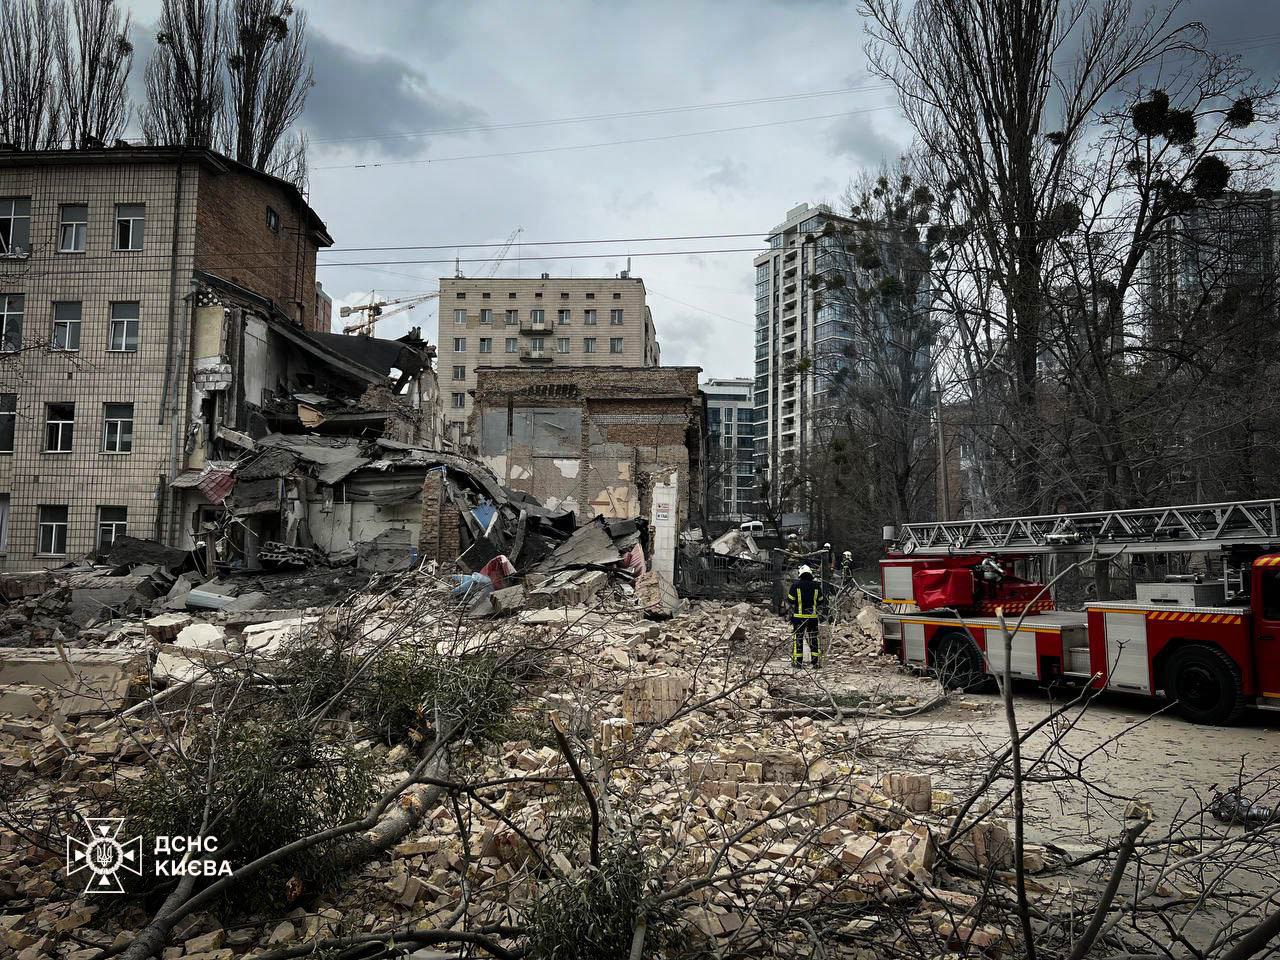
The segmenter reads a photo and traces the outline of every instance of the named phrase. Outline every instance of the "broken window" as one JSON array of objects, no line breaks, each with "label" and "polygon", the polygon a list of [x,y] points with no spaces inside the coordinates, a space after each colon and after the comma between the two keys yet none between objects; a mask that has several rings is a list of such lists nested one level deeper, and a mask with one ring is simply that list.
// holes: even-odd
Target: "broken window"
[{"label": "broken window", "polygon": [[58,351],[79,351],[80,347],[82,303],[78,302],[54,302],[53,307],[54,318],[51,348]]},{"label": "broken window", "polygon": [[479,342],[479,352],[482,354],[492,353],[492,338],[481,338]]},{"label": "broken window", "polygon": [[30,198],[0,198],[0,256],[27,256],[30,251]]},{"label": "broken window", "polygon": [[104,426],[103,451],[111,453],[129,453],[132,449],[134,414],[134,405],[130,403],[104,404]]},{"label": "broken window", "polygon": [[127,508],[122,506],[98,506],[98,525],[97,548],[100,552],[108,552],[117,538],[127,534]]},{"label": "broken window", "polygon": [[17,352],[21,347],[25,297],[20,294],[0,295],[0,352]]},{"label": "broken window", "polygon": [[557,311],[557,324],[562,326],[570,324],[570,317],[571,311],[567,309],[562,309]]},{"label": "broken window", "polygon": [[16,429],[16,416],[17,394],[7,393],[0,395],[0,453],[12,453],[14,448]]},{"label": "broken window", "polygon": [[112,303],[110,307],[111,316],[108,348],[109,352],[137,352],[139,337],[139,317],[140,305],[137,301]]},{"label": "broken window", "polygon": [[83,253],[86,249],[88,210],[88,204],[65,204],[60,209],[59,253]]},{"label": "broken window", "polygon": [[570,338],[566,337],[561,337],[556,339],[556,352],[562,354],[568,354],[570,350]]},{"label": "broken window", "polygon": [[518,338],[511,337],[506,339],[505,343],[506,347],[506,353],[513,354],[518,352]]},{"label": "broken window", "polygon": [[593,299],[596,297],[595,296],[594,292],[589,292],[585,294],[586,299]]},{"label": "broken window", "polygon": [[466,379],[466,369],[464,365],[454,365],[452,368],[452,379],[455,381],[461,381]]},{"label": "broken window", "polygon": [[592,337],[588,337],[583,339],[583,352],[587,354],[594,354],[596,351],[596,338]]},{"label": "broken window", "polygon": [[67,553],[68,516],[68,507],[64,505],[39,505],[38,510],[38,533],[37,554],[43,556],[61,556]]},{"label": "broken window", "polygon": [[145,204],[116,204],[116,242],[115,249],[119,251],[139,251],[144,248]]},{"label": "broken window", "polygon": [[596,325],[597,321],[597,311],[594,309],[588,309],[584,311],[584,325]]},{"label": "broken window", "polygon": [[280,214],[269,205],[266,208],[266,224],[269,230],[273,233],[279,233],[281,225]]},{"label": "broken window", "polygon": [[51,403],[46,405],[46,439],[45,452],[68,452],[72,451],[75,413],[75,403]]},{"label": "broken window", "polygon": [[623,309],[611,309],[610,314],[610,325],[622,325],[624,321],[623,313]]}]

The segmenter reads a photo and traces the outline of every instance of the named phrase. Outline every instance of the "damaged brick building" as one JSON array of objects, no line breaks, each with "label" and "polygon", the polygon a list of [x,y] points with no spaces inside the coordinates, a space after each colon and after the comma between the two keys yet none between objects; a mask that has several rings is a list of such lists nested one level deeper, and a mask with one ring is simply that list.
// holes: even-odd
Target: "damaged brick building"
[{"label": "damaged brick building", "polygon": [[[532,494],[550,507],[574,510],[581,517],[643,517],[654,524],[655,534],[668,519],[676,530],[705,518],[705,410],[696,367],[563,367],[541,369],[479,368],[470,430],[480,458],[506,486]],[[654,494],[661,488],[673,496],[674,514],[668,518],[655,515]]]}]

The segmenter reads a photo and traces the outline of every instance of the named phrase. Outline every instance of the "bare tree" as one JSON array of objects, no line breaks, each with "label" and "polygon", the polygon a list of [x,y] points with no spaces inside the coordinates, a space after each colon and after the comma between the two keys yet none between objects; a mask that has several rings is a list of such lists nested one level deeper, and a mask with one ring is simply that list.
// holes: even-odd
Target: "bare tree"
[{"label": "bare tree", "polygon": [[307,55],[305,13],[295,12],[289,0],[234,0],[228,11],[224,33],[228,47],[226,60],[230,91],[224,151],[238,161],[273,174],[300,171],[298,153],[306,147],[302,140],[287,145],[286,136],[302,112],[309,89],[315,84]]},{"label": "bare tree", "polygon": [[127,12],[123,14],[112,0],[72,0],[70,22],[64,8],[55,8],[53,18],[59,87],[67,138],[74,149],[114,140],[123,133],[130,113],[126,85],[133,58],[133,46],[128,37],[131,17]]},{"label": "bare tree", "polygon": [[61,139],[60,101],[55,88],[54,61],[54,12],[57,8],[51,0],[0,0],[0,140],[22,150],[49,148]]},{"label": "bare tree", "polygon": [[143,137],[151,144],[177,144],[211,149],[218,140],[225,118],[224,47],[222,33],[224,14],[222,0],[164,0],[156,34],[157,49],[146,67],[147,104],[142,115]]}]

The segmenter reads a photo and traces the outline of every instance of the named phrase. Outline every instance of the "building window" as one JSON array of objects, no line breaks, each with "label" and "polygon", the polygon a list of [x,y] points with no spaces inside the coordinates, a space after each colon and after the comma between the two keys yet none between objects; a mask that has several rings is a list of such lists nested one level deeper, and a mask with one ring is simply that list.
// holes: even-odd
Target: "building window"
[{"label": "building window", "polygon": [[455,325],[465,325],[466,321],[466,309],[454,309],[454,319]]},{"label": "building window", "polygon": [[535,337],[531,339],[531,350],[536,353],[540,353],[544,350],[545,342],[543,337]]},{"label": "building window", "polygon": [[560,292],[560,300],[569,300],[569,293],[565,292]]},{"label": "building window", "polygon": [[537,299],[543,299],[543,293],[541,292],[535,292],[534,296],[536,300]]},{"label": "building window", "polygon": [[493,313],[492,309],[485,308],[487,309],[481,309],[480,314],[480,322],[483,324],[493,324]]},{"label": "building window", "polygon": [[86,242],[88,215],[88,204],[67,204],[60,207],[59,253],[83,253],[86,249]]},{"label": "building window", "polygon": [[594,354],[596,351],[596,338],[592,337],[588,337],[583,339],[583,352],[586,354]]},{"label": "building window", "polygon": [[597,311],[594,309],[588,309],[584,311],[584,325],[596,325],[597,321]]},{"label": "building window", "polygon": [[104,404],[104,420],[103,451],[110,453],[128,453],[132,452],[134,414],[134,407],[133,403],[121,404]]},{"label": "building window", "polygon": [[277,211],[270,206],[266,206],[266,224],[269,230],[273,233],[279,233],[281,224],[280,217]]},{"label": "building window", "polygon": [[138,302],[118,302],[110,305],[111,317],[108,348],[109,352],[137,352],[139,337],[139,312],[140,306]]},{"label": "building window", "polygon": [[27,256],[30,251],[30,198],[0,198],[0,256]]},{"label": "building window", "polygon": [[589,292],[585,294],[585,298],[591,300],[595,299],[595,295],[594,292]]},{"label": "building window", "polygon": [[723,413],[723,419],[727,422],[733,421],[734,417],[734,407],[725,407]]},{"label": "building window", "polygon": [[21,348],[24,307],[25,300],[22,294],[12,294],[8,295],[0,294],[0,352],[16,352]]},{"label": "building window", "polygon": [[461,409],[465,407],[466,394],[463,392],[453,392],[451,395],[451,406],[455,409]]},{"label": "building window", "polygon": [[541,309],[533,309],[530,313],[530,317],[533,324],[543,324],[545,321],[545,310]]},{"label": "building window", "polygon": [[517,294],[514,292],[509,292],[508,295],[508,299],[513,300],[517,298]]},{"label": "building window", "polygon": [[482,354],[487,354],[492,353],[492,338],[480,338],[479,345],[479,352]]},{"label": "building window", "polygon": [[68,509],[66,505],[39,505],[38,510],[38,532],[37,555],[46,556],[63,556],[67,553]]},{"label": "building window", "polygon": [[12,453],[14,449],[16,429],[16,415],[17,395],[9,393],[0,395],[0,453]]},{"label": "building window", "polygon": [[505,339],[506,353],[513,354],[518,352],[518,338],[510,337]]},{"label": "building window", "polygon": [[507,309],[505,312],[505,321],[506,325],[516,325],[518,322],[518,310],[514,309]]},{"label": "building window", "polygon": [[467,346],[466,337],[462,338],[454,338],[453,343],[453,348],[455,353],[465,353]]},{"label": "building window", "polygon": [[570,350],[570,337],[560,337],[556,339],[556,352],[562,354],[568,354]]},{"label": "building window", "polygon": [[557,324],[562,326],[569,325],[571,312],[569,309],[561,309],[557,311]]},{"label": "building window", "polygon": [[623,309],[611,309],[610,314],[610,325],[622,325],[624,322],[623,313]]},{"label": "building window", "polygon": [[466,297],[466,292],[457,292],[456,295],[456,299],[460,300],[464,300]]},{"label": "building window", "polygon": [[51,348],[58,351],[79,351],[81,334],[81,316],[82,304],[78,302],[54,302],[53,307],[54,318],[53,325],[53,334]]},{"label": "building window", "polygon": [[98,506],[98,532],[97,547],[98,551],[104,553],[109,551],[116,539],[127,534],[127,508],[120,506]]},{"label": "building window", "polygon": [[486,300],[491,299],[491,292],[483,292],[481,295],[483,300],[484,299]]},{"label": "building window", "polygon": [[68,452],[72,451],[75,403],[46,404],[46,439],[45,452]]},{"label": "building window", "polygon": [[624,338],[610,338],[610,354],[619,354],[623,353]]},{"label": "building window", "polygon": [[10,496],[8,493],[0,494],[0,554],[7,553],[9,541]]},{"label": "building window", "polygon": [[116,209],[116,251],[135,251],[142,250],[144,244],[145,204],[117,204]]},{"label": "building window", "polygon": [[452,368],[452,379],[455,381],[463,381],[466,377],[466,369],[464,365],[454,365]]},{"label": "building window", "polygon": [[621,300],[621,292],[612,292],[612,300]]}]

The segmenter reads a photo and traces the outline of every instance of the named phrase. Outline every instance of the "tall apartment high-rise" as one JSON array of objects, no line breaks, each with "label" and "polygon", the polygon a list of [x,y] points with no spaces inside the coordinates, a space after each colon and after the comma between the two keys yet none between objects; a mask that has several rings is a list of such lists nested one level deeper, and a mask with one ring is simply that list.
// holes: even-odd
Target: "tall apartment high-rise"
[{"label": "tall apartment high-rise", "polygon": [[[172,484],[211,432],[216,410],[245,408],[246,396],[232,397],[228,359],[258,348],[243,337],[227,343],[229,324],[199,325],[197,314],[220,301],[206,283],[216,280],[233,300],[248,302],[308,343],[324,321],[317,317],[316,249],[333,244],[324,224],[293,185],[208,151],[186,148],[121,148],[0,153],[0,568],[46,567],[106,546],[122,533],[178,544],[190,536],[183,496]],[[276,381],[264,377],[258,393],[276,388]]]},{"label": "tall apartment high-rise", "polygon": [[755,474],[754,407],[753,380],[749,378],[709,379],[703,383],[707,413],[707,450],[708,516],[712,521],[735,522],[754,518],[757,512],[756,501],[757,484]]},{"label": "tall apartment high-rise", "polygon": [[446,423],[458,443],[466,432],[478,367],[521,367],[534,371],[546,366],[659,367],[660,352],[642,278],[624,275],[607,278],[553,278],[547,273],[538,278],[441,278],[439,300],[439,379]]}]

